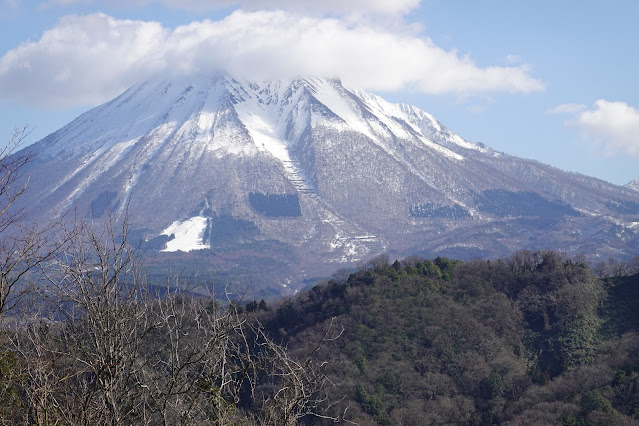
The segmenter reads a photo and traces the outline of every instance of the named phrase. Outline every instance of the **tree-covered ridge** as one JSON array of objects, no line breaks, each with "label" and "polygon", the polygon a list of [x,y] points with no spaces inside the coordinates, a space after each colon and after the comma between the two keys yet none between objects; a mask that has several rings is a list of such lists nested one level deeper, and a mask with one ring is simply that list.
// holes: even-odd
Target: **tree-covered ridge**
[{"label": "tree-covered ridge", "polygon": [[442,258],[431,260],[411,258],[391,263],[382,257],[348,276],[344,274],[286,301],[268,314],[263,323],[276,339],[285,342],[293,355],[307,353],[332,321],[332,326],[344,328],[342,337],[321,347],[317,358],[329,360],[330,378],[337,384],[333,397],[341,402],[335,413],[360,424],[635,424],[639,415],[639,337],[636,333],[639,322],[639,275],[601,279],[595,276],[587,264],[551,251],[539,252],[517,252],[506,260],[461,262]]}]

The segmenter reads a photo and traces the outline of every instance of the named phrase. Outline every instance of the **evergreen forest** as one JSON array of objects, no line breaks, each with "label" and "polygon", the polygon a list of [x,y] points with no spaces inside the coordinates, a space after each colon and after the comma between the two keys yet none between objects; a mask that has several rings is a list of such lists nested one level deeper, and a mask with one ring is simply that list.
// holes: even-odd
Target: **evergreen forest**
[{"label": "evergreen forest", "polygon": [[636,266],[612,262],[591,268],[585,262],[551,251],[521,251],[504,260],[464,262],[441,258],[431,260],[414,257],[391,263],[383,255],[351,274],[342,274],[282,303],[260,317],[272,338],[286,345],[293,357],[310,353],[326,333],[336,337],[324,342],[314,356],[326,363],[325,372],[332,385],[330,415],[359,425],[532,424],[587,425],[639,423],[639,277]]}]

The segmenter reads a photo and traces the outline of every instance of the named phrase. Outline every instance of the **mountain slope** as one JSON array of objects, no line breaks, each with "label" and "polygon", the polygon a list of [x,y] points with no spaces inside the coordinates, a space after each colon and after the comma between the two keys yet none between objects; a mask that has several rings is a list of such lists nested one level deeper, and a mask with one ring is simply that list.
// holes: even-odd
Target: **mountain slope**
[{"label": "mountain slope", "polygon": [[537,162],[516,158],[460,138],[425,112],[408,105],[388,103],[378,96],[345,88],[339,80],[313,78],[263,82],[238,81],[226,74],[183,80],[157,80],[138,84],[113,100],[86,113],[30,148],[39,155],[30,167],[30,194],[25,200],[33,217],[63,213],[72,207],[80,215],[98,217],[110,210],[120,217],[127,211],[132,228],[154,248],[166,251],[211,250],[223,259],[231,245],[237,254],[224,259],[236,266],[243,250],[264,253],[260,244],[270,241],[280,247],[270,257],[289,266],[275,273],[280,284],[336,269],[384,251],[406,254],[417,251],[466,257],[504,255],[517,248],[550,247],[593,255],[630,255],[638,249],[639,193],[579,174],[566,173]]}]

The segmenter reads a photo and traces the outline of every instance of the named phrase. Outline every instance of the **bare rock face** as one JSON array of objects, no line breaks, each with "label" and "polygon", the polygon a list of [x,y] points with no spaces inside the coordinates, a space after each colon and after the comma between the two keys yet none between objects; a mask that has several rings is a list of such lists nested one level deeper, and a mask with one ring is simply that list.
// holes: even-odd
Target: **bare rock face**
[{"label": "bare rock face", "polygon": [[466,258],[503,256],[518,248],[551,248],[589,257],[632,257],[639,251],[639,183],[623,187],[498,152],[455,135],[427,113],[409,105],[392,104],[375,95],[346,88],[337,80],[315,78],[262,82],[239,81],[225,74],[187,80],[157,80],[138,84],[110,102],[93,109],[31,147],[38,157],[29,167],[29,192],[22,200],[33,218],[63,214],[73,208],[80,216],[97,218],[109,211],[118,216],[128,215],[131,229],[140,236],[158,264],[167,256],[178,262],[187,258],[199,265],[206,263],[224,276],[251,277],[249,284],[275,293],[300,287],[303,278],[327,273],[387,251],[394,258],[416,253]]}]

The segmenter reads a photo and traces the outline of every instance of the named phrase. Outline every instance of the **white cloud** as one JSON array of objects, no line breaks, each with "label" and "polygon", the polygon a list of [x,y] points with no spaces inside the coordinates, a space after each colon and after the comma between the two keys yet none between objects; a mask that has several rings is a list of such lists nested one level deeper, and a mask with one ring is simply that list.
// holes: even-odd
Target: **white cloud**
[{"label": "white cloud", "polygon": [[603,146],[605,155],[624,154],[639,157],[639,111],[624,102],[612,102],[601,99],[594,103],[593,108],[579,113],[574,120],[568,121],[566,125],[577,127],[582,131],[585,138]]},{"label": "white cloud", "polygon": [[221,70],[249,79],[283,78],[299,75],[339,76],[349,85],[372,90],[397,90],[411,86],[426,93],[465,96],[495,92],[527,93],[544,89],[543,83],[532,77],[526,65],[503,67],[479,67],[467,56],[459,56],[456,51],[447,51],[409,29],[394,32],[364,24],[356,24],[337,19],[307,17],[282,11],[250,12],[237,11],[222,20],[196,22],[170,30],[155,22],[119,20],[103,14],[65,17],[53,28],[45,32],[40,40],[21,44],[0,59],[0,97],[29,104],[63,106],[98,103],[108,99],[132,84],[158,73],[188,73]]},{"label": "white cloud", "polygon": [[23,43],[0,58],[0,92],[2,98],[30,105],[41,105],[62,107],[99,103],[121,91],[131,84],[135,75],[146,76],[155,69],[160,70],[166,67],[162,52],[170,33],[158,23],[126,20],[116,20],[101,13],[82,17],[70,16],[61,19],[56,27],[45,32],[39,41]]},{"label": "white cloud", "polygon": [[547,110],[547,113],[552,114],[575,114],[584,110],[588,107],[582,104],[566,103],[567,104],[562,104],[555,107],[551,109]]}]

